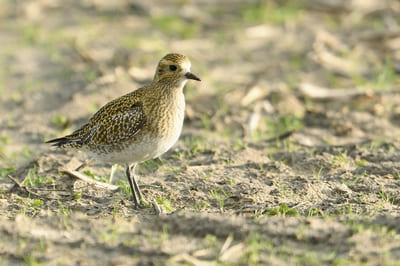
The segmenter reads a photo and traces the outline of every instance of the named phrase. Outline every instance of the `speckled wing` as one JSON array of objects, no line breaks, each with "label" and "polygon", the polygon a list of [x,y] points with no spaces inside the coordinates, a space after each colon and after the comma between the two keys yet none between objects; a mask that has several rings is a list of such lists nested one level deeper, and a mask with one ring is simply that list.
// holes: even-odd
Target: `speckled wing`
[{"label": "speckled wing", "polygon": [[105,106],[89,120],[88,125],[90,128],[82,139],[82,143],[90,145],[107,145],[122,144],[123,142],[128,140],[138,133],[143,127],[146,120],[142,105],[139,101],[132,104],[125,102],[121,102],[117,104],[111,103]]}]

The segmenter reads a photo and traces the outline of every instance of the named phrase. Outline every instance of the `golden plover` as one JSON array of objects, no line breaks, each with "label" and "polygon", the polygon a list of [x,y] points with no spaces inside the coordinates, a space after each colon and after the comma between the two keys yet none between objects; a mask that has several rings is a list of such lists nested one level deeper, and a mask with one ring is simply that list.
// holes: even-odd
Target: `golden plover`
[{"label": "golden plover", "polygon": [[171,53],[163,57],[160,61],[151,84],[147,85],[125,95],[113,100],[102,107],[91,117],[87,123],[69,135],[47,141],[57,147],[79,149],[87,152],[90,156],[102,162],[118,163],[126,165],[126,173],[131,189],[135,207],[139,207],[144,200],[135,176],[136,165],[141,162],[158,157],[170,149],[176,142],[180,135],[184,119],[185,101],[183,89],[188,79],[200,81],[198,77],[190,72],[191,63],[187,57],[181,54]]}]

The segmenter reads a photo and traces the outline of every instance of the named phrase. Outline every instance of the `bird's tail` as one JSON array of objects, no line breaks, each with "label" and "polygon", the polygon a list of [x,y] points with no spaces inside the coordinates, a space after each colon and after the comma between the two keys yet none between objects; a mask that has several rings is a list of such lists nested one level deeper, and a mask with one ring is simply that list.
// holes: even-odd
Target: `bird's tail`
[{"label": "bird's tail", "polygon": [[70,148],[68,147],[74,148],[78,148],[82,146],[82,142],[80,138],[74,138],[71,136],[64,136],[66,137],[62,137],[49,140],[44,143],[51,143],[52,145],[53,146],[61,148]]}]

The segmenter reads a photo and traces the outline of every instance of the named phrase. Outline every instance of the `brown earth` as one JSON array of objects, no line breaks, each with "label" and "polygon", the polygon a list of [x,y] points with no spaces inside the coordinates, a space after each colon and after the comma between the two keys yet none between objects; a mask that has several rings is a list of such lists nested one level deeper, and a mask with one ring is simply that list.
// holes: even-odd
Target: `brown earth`
[{"label": "brown earth", "polygon": [[[75,3],[47,1],[3,1],[0,13],[0,193],[0,264],[55,265],[93,265],[166,264],[212,265],[216,264],[303,265],[337,264],[400,265],[400,89],[400,3],[396,1],[322,1],[115,1],[89,0]],[[44,143],[47,139],[69,133],[83,123],[103,104],[148,82],[159,59],[170,51],[183,53],[191,59],[193,72],[203,78],[201,83],[189,83],[185,89],[187,108],[184,130],[178,143],[162,158],[143,163],[138,170],[142,190],[149,201],[157,201],[164,213],[158,217],[152,207],[135,211],[122,167],[117,167],[111,182],[120,187],[117,192],[97,187],[62,173],[62,169],[72,169],[85,160],[85,154],[53,149]],[[102,182],[110,182],[110,165],[93,164],[80,171]]]}]

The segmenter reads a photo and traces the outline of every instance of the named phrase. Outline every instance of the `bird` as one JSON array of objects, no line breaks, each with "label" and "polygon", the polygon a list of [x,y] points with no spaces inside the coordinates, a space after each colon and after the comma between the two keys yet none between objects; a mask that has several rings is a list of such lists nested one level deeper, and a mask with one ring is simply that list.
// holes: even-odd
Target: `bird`
[{"label": "bird", "polygon": [[202,81],[201,79],[190,71],[191,63],[187,56],[177,53],[169,53],[160,60],[156,69],[152,82],[115,99],[109,102],[99,109],[86,123],[70,134],[59,138],[51,139],[45,142],[59,148],[81,150],[87,153],[89,157],[103,163],[110,163],[124,165],[127,178],[131,189],[132,197],[136,209],[143,207],[145,200],[138,184],[135,169],[138,164],[151,159],[157,158],[169,150],[178,140],[183,127],[185,108],[185,98],[183,89],[188,80]]}]

